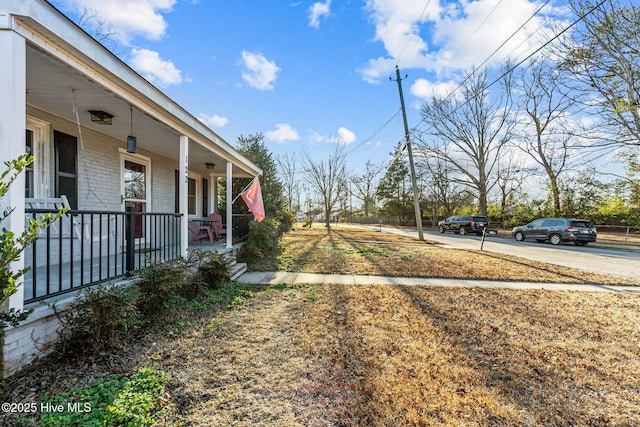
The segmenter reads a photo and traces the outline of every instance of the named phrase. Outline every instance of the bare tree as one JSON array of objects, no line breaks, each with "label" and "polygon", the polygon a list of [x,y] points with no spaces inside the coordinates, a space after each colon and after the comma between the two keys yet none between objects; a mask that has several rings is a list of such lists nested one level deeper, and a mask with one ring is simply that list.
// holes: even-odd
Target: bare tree
[{"label": "bare tree", "polygon": [[[449,178],[467,187],[478,200],[480,214],[487,215],[488,194],[497,182],[496,169],[499,158],[507,142],[511,139],[514,123],[510,120],[511,108],[511,72],[504,72],[498,81],[502,87],[500,91],[490,91],[490,84],[488,80],[488,70],[469,73],[459,87],[459,93],[453,93],[444,98],[434,96],[431,101],[423,106],[421,113],[423,120],[430,128],[421,135],[420,147],[424,150],[426,155],[437,155],[448,163],[456,173]],[[435,142],[430,139],[435,138]]]},{"label": "bare tree", "polygon": [[516,156],[517,150],[510,150],[509,153],[502,158],[498,166],[497,177],[497,190],[499,194],[500,218],[501,227],[504,227],[508,213],[515,203],[515,196],[519,193],[526,178],[532,175],[535,171],[530,168],[526,168],[521,160]]},{"label": "bare tree", "polygon": [[589,101],[595,103],[603,117],[602,125],[612,126],[614,136],[608,141],[603,138],[601,132],[597,136],[599,145],[609,146],[640,146],[640,31],[640,6],[635,2],[620,0],[601,1],[587,0],[570,0],[568,3],[578,16],[582,17],[582,25],[577,27],[573,33],[572,40],[563,45],[565,59],[563,64],[571,70],[574,76],[585,84],[580,88],[595,95]]},{"label": "bare tree", "polygon": [[360,175],[354,175],[349,179],[354,188],[353,195],[363,202],[364,217],[368,217],[373,207],[375,199],[374,199],[377,186],[376,178],[381,174],[384,169],[382,165],[376,164],[368,160],[365,165],[365,171]]},{"label": "bare tree", "polygon": [[554,215],[561,216],[561,206],[559,182],[560,175],[567,171],[571,162],[571,157],[576,151],[576,147],[579,142],[573,130],[571,115],[578,112],[579,99],[565,83],[566,74],[562,73],[552,62],[541,59],[537,59],[530,62],[526,68],[522,68],[514,85],[520,93],[520,103],[522,110],[520,117],[518,131],[519,147],[543,169],[548,181],[553,203]]},{"label": "bare tree", "polygon": [[346,163],[346,159],[342,145],[337,144],[334,152],[325,160],[317,160],[313,158],[309,152],[305,152],[305,156],[304,161],[306,177],[312,189],[320,195],[325,218],[325,224],[330,234],[330,216],[332,211],[340,197],[343,186],[346,181],[345,177],[346,171],[345,167]]},{"label": "bare tree", "polygon": [[472,202],[465,187],[450,178],[455,175],[455,171],[442,156],[436,153],[440,151],[446,152],[448,147],[444,146],[433,152],[420,151],[415,155],[417,169],[425,172],[421,172],[426,181],[425,190],[425,198],[429,203],[428,209],[431,213],[431,221],[432,225],[436,225],[440,218],[451,216],[456,209]]},{"label": "bare tree", "polygon": [[294,200],[295,197],[299,197],[300,191],[300,184],[296,177],[296,166],[297,155],[294,153],[286,153],[277,157],[276,160],[279,167],[284,194],[286,196],[288,211],[294,211],[294,201],[298,210],[300,206],[299,200]]}]

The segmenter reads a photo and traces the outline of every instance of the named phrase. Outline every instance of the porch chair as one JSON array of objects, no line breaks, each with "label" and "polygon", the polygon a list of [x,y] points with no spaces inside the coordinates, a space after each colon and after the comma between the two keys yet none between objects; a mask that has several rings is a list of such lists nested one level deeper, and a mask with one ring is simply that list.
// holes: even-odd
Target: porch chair
[{"label": "porch chair", "polygon": [[[105,218],[101,218],[103,230],[102,234],[92,234],[92,228],[96,229],[100,226],[99,222],[92,225],[91,221],[86,220],[83,222],[82,215],[78,215],[66,213],[58,220],[49,225],[48,230],[43,231],[42,234],[49,233],[50,238],[55,239],[67,239],[72,238],[82,242],[83,230],[84,227],[84,243],[89,242],[92,240],[97,242],[115,236],[116,230],[116,220],[115,216],[109,215]],[[43,209],[56,211],[63,207],[69,210],[70,206],[66,194],[56,198],[25,198],[25,208],[36,209]],[[107,226],[106,222],[110,223],[109,227],[110,231],[107,236]],[[31,219],[33,214],[26,214],[27,219]],[[36,217],[40,216],[45,214],[35,214]]]},{"label": "porch chair", "polygon": [[226,228],[223,224],[221,215],[217,213],[212,213],[206,218],[210,221],[211,229],[213,230],[216,240],[220,240],[224,236],[227,234]]},{"label": "porch chair", "polygon": [[[50,238],[74,238],[81,242],[82,230],[82,224],[76,216],[66,213],[57,221],[49,225],[48,230]],[[32,209],[44,209],[58,211],[61,207],[65,207],[68,211],[70,207],[67,197],[63,195],[58,198],[29,198],[25,199],[25,207]],[[33,218],[32,214],[27,214],[27,219]],[[37,217],[45,214],[35,214]]]},{"label": "porch chair", "polygon": [[189,243],[192,244],[201,239],[208,238],[212,245],[216,244],[214,238],[211,227],[205,225],[188,225],[188,229],[189,229],[191,233],[191,237]]}]

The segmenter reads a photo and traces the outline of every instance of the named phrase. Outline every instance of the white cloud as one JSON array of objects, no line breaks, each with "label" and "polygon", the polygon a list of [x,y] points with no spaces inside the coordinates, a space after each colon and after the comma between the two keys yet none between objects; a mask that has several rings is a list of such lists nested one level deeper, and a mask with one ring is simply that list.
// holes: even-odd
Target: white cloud
[{"label": "white cloud", "polygon": [[[375,84],[395,71],[394,66],[399,63],[405,68],[417,68],[440,75],[481,64],[537,10],[539,3],[533,0],[511,0],[497,3],[493,0],[442,2],[427,2],[426,9],[424,0],[367,0],[366,7],[376,28],[374,41],[383,43],[387,55],[370,59],[360,72],[364,80]],[[522,58],[541,45],[542,32],[549,29],[552,21],[557,20],[561,10],[548,8],[531,20],[490,59],[489,65],[502,62],[508,57]]]},{"label": "white cloud", "polygon": [[265,136],[272,141],[279,142],[294,141],[299,140],[299,136],[296,130],[294,129],[288,124],[278,123],[280,124],[276,124],[276,129],[274,130],[265,132]]},{"label": "white cloud", "polygon": [[155,84],[157,83],[164,86],[181,83],[183,80],[181,75],[181,71],[177,69],[173,63],[162,59],[157,52],[146,49],[132,49],[131,54],[132,54],[131,61],[132,66],[144,77],[151,82]]},{"label": "white cloud", "polygon": [[245,68],[242,73],[243,79],[252,87],[259,90],[272,90],[278,73],[281,69],[276,65],[274,61],[269,61],[263,54],[254,53],[243,51],[242,54],[242,64]]},{"label": "white cloud", "polygon": [[340,127],[337,132],[337,136],[330,138],[331,142],[343,145],[348,145],[356,140],[356,134],[352,131],[344,127]]},{"label": "white cloud", "polygon": [[309,10],[309,26],[318,29],[320,25],[320,18],[329,16],[330,10],[331,0],[326,0],[326,3],[317,2],[312,5]]},{"label": "white cloud", "polygon": [[99,20],[104,20],[114,33],[113,37],[122,43],[129,45],[133,36],[140,36],[150,40],[158,40],[166,33],[167,25],[162,13],[170,12],[177,1],[175,0],[69,0],[82,14],[84,10],[97,13],[92,19],[94,24]]},{"label": "white cloud", "polygon": [[225,126],[228,122],[228,118],[219,116],[220,115],[215,114],[211,116],[205,114],[201,114],[198,116],[198,120],[199,120],[208,126],[218,128]]},{"label": "white cloud", "polygon": [[317,131],[313,130],[312,129],[309,133],[308,140],[311,145],[315,145],[326,141],[328,139],[327,138]]},{"label": "white cloud", "polygon": [[444,97],[449,95],[459,85],[454,81],[432,83],[428,80],[420,78],[416,80],[409,90],[415,96],[426,100],[434,96],[439,97]]}]

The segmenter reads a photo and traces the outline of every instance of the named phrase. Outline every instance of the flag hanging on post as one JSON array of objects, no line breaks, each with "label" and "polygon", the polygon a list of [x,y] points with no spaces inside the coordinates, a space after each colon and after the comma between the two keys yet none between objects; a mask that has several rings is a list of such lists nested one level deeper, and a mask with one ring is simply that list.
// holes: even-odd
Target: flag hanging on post
[{"label": "flag hanging on post", "polygon": [[259,180],[257,175],[247,189],[240,194],[242,198],[245,202],[249,210],[255,217],[258,222],[261,222],[265,217],[265,213]]}]

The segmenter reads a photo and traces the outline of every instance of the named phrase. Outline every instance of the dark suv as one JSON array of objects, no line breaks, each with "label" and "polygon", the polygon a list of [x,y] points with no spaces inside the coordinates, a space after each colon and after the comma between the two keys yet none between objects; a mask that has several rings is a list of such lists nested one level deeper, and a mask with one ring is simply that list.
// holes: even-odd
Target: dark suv
[{"label": "dark suv", "polygon": [[444,233],[447,231],[452,231],[458,234],[464,235],[470,233],[474,233],[478,235],[482,235],[485,228],[489,229],[489,222],[486,216],[455,215],[457,216],[452,216],[438,223],[439,232]]},{"label": "dark suv", "polygon": [[572,242],[576,245],[581,246],[587,245],[590,242],[595,242],[597,238],[597,230],[589,221],[581,219],[553,218],[542,218],[534,221],[526,225],[513,228],[512,233],[513,238],[517,241],[523,241],[526,239],[534,239],[539,242],[544,242],[548,240],[552,245],[558,245],[562,242]]}]

